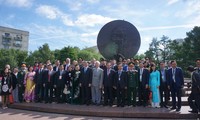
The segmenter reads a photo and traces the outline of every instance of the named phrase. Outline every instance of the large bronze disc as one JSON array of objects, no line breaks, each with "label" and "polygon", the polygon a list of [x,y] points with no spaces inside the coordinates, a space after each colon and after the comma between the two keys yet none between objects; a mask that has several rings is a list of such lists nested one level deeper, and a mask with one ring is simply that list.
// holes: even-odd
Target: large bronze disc
[{"label": "large bronze disc", "polygon": [[100,53],[107,59],[114,59],[117,57],[115,56],[121,55],[126,58],[130,58],[135,56],[137,53],[140,47],[141,42],[139,33],[135,26],[128,22],[123,20],[116,20],[108,23],[103,26],[100,31],[97,38],[97,46],[99,50]]}]

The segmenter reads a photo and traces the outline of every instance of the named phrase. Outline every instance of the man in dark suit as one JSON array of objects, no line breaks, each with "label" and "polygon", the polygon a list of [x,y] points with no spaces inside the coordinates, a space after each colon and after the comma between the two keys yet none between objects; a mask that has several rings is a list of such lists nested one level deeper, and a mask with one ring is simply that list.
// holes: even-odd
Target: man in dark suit
[{"label": "man in dark suit", "polygon": [[56,60],[55,66],[53,68],[54,71],[58,71],[59,69],[60,64],[60,60]]},{"label": "man in dark suit", "polygon": [[91,91],[92,75],[92,69],[88,67],[88,64],[85,60],[83,63],[83,68],[81,69],[80,80],[81,94],[82,100],[82,104],[86,104],[89,105],[90,103],[91,95]]},{"label": "man in dark suit", "polygon": [[192,88],[191,93],[188,98],[188,102],[190,107],[192,110],[188,112],[195,113],[196,113],[200,112],[200,71],[199,73],[200,69],[199,70],[200,66],[200,59],[197,59],[196,62],[197,65],[196,72],[193,66],[189,66],[187,70],[192,73],[192,77],[191,75],[192,81]]},{"label": "man in dark suit", "polygon": [[138,74],[139,80],[138,93],[139,101],[139,105],[143,105],[145,108],[147,105],[148,92],[149,76],[150,74],[148,69],[144,68],[144,64],[145,63],[141,62],[139,64],[139,69]]},{"label": "man in dark suit", "polygon": [[[168,70],[168,87],[171,91],[172,101],[172,106],[171,110],[177,109],[176,110],[176,111],[180,111],[181,107],[181,89],[183,88],[184,82],[183,73],[181,68],[177,67],[177,65],[176,61],[172,60],[174,61],[171,61],[172,68]],[[176,97],[178,98],[178,102],[176,101]],[[176,104],[177,102],[177,106]]]},{"label": "man in dark suit", "polygon": [[101,60],[100,68],[104,70],[105,71],[107,69],[106,64],[107,63],[106,60],[102,59]]},{"label": "man in dark suit", "polygon": [[114,86],[117,91],[117,107],[122,106],[120,107],[124,107],[125,103],[125,91],[127,88],[127,74],[124,70],[123,72],[123,68],[122,63],[118,63],[118,70],[115,74]]},{"label": "man in dark suit", "polygon": [[200,74],[200,59],[199,57],[196,61],[196,65],[195,69],[198,74]]},{"label": "man in dark suit", "polygon": [[[53,71],[57,71],[55,72],[59,71],[60,61],[61,60],[56,60],[55,65],[53,68]],[[58,88],[54,87],[53,94],[53,96],[57,96],[57,89]]]},{"label": "man in dark suit", "polygon": [[65,60],[66,64],[64,66],[64,70],[67,71],[69,66],[70,66],[70,60],[71,62],[70,58],[66,58],[66,62]]},{"label": "man in dark suit", "polygon": [[56,93],[57,91],[56,95],[57,103],[61,103],[64,102],[64,96],[63,92],[65,85],[66,80],[67,82],[66,71],[64,71],[64,67],[65,66],[61,65],[60,64],[59,69],[56,73],[55,76],[55,80],[54,84],[56,88]]},{"label": "man in dark suit", "polygon": [[104,71],[103,85],[104,91],[104,106],[108,105],[108,99],[109,101],[109,105],[112,106],[113,102],[113,87],[115,72],[112,68],[111,70],[111,64],[109,61],[106,65],[106,69]]},{"label": "man in dark suit", "polygon": [[[159,91],[160,89],[160,94],[161,104],[160,102],[161,109],[163,107],[167,108],[168,99],[169,95],[167,83],[168,78],[167,80],[167,69],[165,69],[165,62],[160,62],[160,71],[159,69],[160,75],[160,86]],[[164,97],[164,102],[163,100]]]},{"label": "man in dark suit", "polygon": [[35,90],[36,99],[34,100],[37,102],[42,102],[44,95],[43,79],[43,74],[45,70],[44,71],[44,66],[42,62],[41,64],[40,62],[39,67],[36,71],[36,73],[34,79],[36,85]]},{"label": "man in dark suit", "polygon": [[43,85],[45,89],[45,96],[44,100],[45,98],[45,103],[52,103],[53,95],[53,91],[55,79],[55,73],[57,72],[53,71],[53,67],[50,63],[48,66],[48,70],[44,72]]},{"label": "man in dark suit", "polygon": [[118,70],[117,63],[116,65],[116,60],[114,59],[112,60],[111,61],[111,68],[116,71]]}]

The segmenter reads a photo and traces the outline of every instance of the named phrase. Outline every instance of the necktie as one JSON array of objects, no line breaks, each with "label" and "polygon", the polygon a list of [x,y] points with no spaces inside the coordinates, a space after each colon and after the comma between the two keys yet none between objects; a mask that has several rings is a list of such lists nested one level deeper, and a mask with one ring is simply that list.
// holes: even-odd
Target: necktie
[{"label": "necktie", "polygon": [[176,82],[175,79],[175,69],[172,69],[173,71],[172,70],[173,74],[173,78],[174,82]]},{"label": "necktie", "polygon": [[107,75],[111,74],[110,73],[110,70],[108,68],[107,70]]},{"label": "necktie", "polygon": [[121,72],[120,70],[118,73],[119,78],[118,76],[120,82]]},{"label": "necktie", "polygon": [[142,79],[143,69],[140,69],[140,82],[142,82]]}]

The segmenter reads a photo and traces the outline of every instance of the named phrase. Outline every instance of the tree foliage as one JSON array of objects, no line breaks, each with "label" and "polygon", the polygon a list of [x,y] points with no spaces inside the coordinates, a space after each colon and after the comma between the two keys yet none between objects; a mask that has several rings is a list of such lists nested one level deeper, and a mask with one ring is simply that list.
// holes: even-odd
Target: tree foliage
[{"label": "tree foliage", "polygon": [[79,57],[83,58],[85,60],[92,60],[90,59],[95,58],[98,60],[102,57],[98,51],[97,51],[93,48],[86,48],[82,50],[81,51],[78,47],[74,47],[68,46],[63,48],[59,50],[55,50],[51,51],[48,44],[44,44],[38,48],[39,49],[32,52],[29,52],[11,49],[9,50],[1,49],[0,52],[0,69],[3,69],[6,64],[10,64],[12,68],[15,67],[19,66],[23,63],[21,62],[26,62],[26,64],[30,65],[34,65],[35,62],[41,62],[46,63],[47,60],[51,60],[51,61],[53,64],[55,60],[60,60],[61,62],[66,60],[66,58],[70,58],[72,60],[78,60]]},{"label": "tree foliage", "polygon": [[[164,60],[168,61],[169,60],[176,60],[178,64],[178,66],[182,67],[185,71],[189,65],[195,65],[195,60],[200,57],[199,52],[200,54],[200,27],[194,27],[191,31],[186,33],[186,38],[182,39],[179,39],[171,40],[166,36],[161,37],[161,40],[156,40],[158,39],[154,38],[153,39],[149,46],[149,51],[148,49],[145,53],[145,56],[151,58],[155,58],[159,61]],[[156,54],[160,52],[162,54]]]},{"label": "tree foliage", "polygon": [[25,51],[16,50],[12,49],[8,50],[2,49],[0,51],[0,69],[3,69],[6,64],[9,64],[13,67],[17,67],[23,62],[27,59],[28,55],[29,54]]}]

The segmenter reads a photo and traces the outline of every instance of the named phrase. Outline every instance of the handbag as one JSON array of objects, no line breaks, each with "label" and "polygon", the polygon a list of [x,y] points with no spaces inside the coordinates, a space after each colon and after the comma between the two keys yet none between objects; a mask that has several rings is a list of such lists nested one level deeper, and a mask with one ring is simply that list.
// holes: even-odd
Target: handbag
[{"label": "handbag", "polygon": [[13,95],[11,94],[9,94],[9,103],[12,104],[14,103]]},{"label": "handbag", "polygon": [[182,97],[185,96],[186,90],[183,88],[181,88],[181,95]]},{"label": "handbag", "polygon": [[63,92],[66,96],[67,92],[67,88],[65,87],[63,91]]}]

